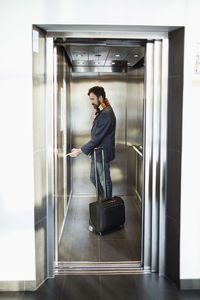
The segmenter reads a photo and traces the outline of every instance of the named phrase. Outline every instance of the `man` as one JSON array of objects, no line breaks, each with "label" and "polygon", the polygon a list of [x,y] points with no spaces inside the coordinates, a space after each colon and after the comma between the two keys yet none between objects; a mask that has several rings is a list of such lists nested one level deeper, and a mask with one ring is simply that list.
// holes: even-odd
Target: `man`
[{"label": "man", "polygon": [[[106,198],[112,198],[112,183],[110,175],[110,161],[114,160],[115,154],[115,136],[116,120],[115,115],[111,106],[107,98],[103,87],[95,86],[90,88],[88,93],[91,103],[96,111],[91,131],[91,140],[80,148],[78,149],[74,148],[69,155],[72,157],[76,157],[82,153],[87,155],[91,155],[91,166],[90,179],[92,183],[96,186],[95,174],[94,161],[94,148],[98,147],[100,146],[104,148],[105,169],[106,185]],[[101,151],[97,151],[97,177],[99,196],[99,200],[105,199],[104,192],[104,181],[102,163]]]}]

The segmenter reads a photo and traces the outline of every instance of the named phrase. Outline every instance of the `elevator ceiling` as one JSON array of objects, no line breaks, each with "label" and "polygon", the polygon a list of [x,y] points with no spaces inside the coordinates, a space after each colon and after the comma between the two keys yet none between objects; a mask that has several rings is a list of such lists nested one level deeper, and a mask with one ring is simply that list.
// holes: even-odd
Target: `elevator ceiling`
[{"label": "elevator ceiling", "polygon": [[55,40],[55,44],[59,45],[64,47],[72,67],[72,72],[127,72],[127,70],[138,66],[140,61],[143,63],[144,59],[145,49],[145,45],[144,41],[126,40],[106,40],[98,39],[80,40],[64,39],[60,38]]}]

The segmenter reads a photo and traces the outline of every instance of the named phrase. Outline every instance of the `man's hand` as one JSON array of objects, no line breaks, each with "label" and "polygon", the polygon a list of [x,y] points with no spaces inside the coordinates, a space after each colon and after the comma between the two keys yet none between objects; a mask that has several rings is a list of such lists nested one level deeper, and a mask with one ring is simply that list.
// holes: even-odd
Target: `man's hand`
[{"label": "man's hand", "polygon": [[68,156],[72,157],[76,157],[82,153],[82,151],[79,147],[79,149],[74,148],[70,151],[72,152],[68,154],[70,155]]},{"label": "man's hand", "polygon": [[63,153],[60,149],[56,150],[57,154],[58,157],[60,158],[64,158],[65,156],[76,157],[82,153],[82,150],[80,149],[73,148],[70,153],[66,154]]}]

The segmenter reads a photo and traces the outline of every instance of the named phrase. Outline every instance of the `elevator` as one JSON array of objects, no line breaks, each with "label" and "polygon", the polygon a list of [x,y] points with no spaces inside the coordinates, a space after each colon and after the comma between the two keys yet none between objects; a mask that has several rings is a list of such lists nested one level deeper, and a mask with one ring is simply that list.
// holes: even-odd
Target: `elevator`
[{"label": "elevator", "polygon": [[[48,183],[54,193],[49,197],[47,247],[50,274],[66,274],[70,272],[91,273],[100,271],[118,273],[144,273],[155,272],[164,273],[165,241],[166,169],[167,79],[168,47],[168,39],[166,33],[133,33],[109,32],[103,33],[70,31],[60,34],[56,32],[46,33],[46,104],[47,113],[46,117],[47,131],[47,165]],[[83,155],[74,159],[67,157],[60,158],[57,153],[68,153],[72,148],[81,146],[89,140],[94,111],[89,102],[87,93],[89,88],[96,85],[105,87],[106,94],[116,115],[117,122],[116,137],[116,158],[111,164],[111,175],[113,182],[113,195],[120,195],[125,200],[126,210],[126,220],[125,227],[118,231],[107,234],[102,238],[88,232],[88,206],[89,202],[95,201],[95,190],[89,180],[90,158]],[[90,255],[85,256],[89,248]]]},{"label": "elevator", "polygon": [[88,224],[89,216],[88,211],[89,203],[95,200],[95,191],[90,181],[90,158],[82,155],[75,159],[64,157],[55,157],[55,195],[57,195],[57,209],[56,216],[58,249],[57,260],[75,265],[82,264],[86,261],[94,265],[99,265],[104,263],[115,264],[131,263],[135,266],[139,266],[141,262],[141,247],[142,187],[143,117],[144,95],[144,67],[145,45],[144,41],[129,40],[125,41],[117,40],[72,40],[55,39],[54,44],[55,62],[54,66],[55,98],[55,148],[58,148],[59,154],[70,152],[72,148],[79,148],[90,139],[90,132],[95,112],[89,101],[87,93],[89,88],[96,85],[103,86],[116,116],[117,121],[116,132],[116,158],[111,164],[111,175],[113,183],[113,195],[121,195],[125,202],[126,212],[126,224],[123,229],[108,233],[100,237],[93,233],[88,232]]}]

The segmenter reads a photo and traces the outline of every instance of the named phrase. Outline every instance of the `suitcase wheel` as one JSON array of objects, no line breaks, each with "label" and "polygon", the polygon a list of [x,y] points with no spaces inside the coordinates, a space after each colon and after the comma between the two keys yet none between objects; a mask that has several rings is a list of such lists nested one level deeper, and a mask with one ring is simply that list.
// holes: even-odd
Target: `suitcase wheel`
[{"label": "suitcase wheel", "polygon": [[90,232],[94,232],[94,229],[90,224],[88,228]]}]

